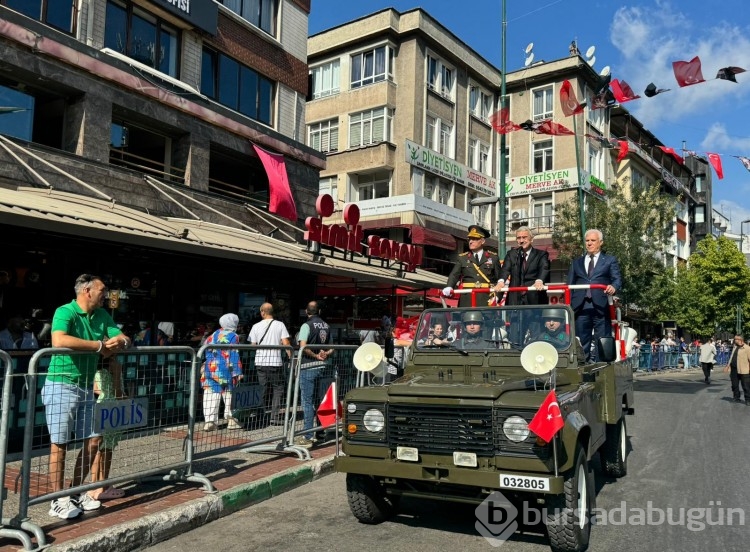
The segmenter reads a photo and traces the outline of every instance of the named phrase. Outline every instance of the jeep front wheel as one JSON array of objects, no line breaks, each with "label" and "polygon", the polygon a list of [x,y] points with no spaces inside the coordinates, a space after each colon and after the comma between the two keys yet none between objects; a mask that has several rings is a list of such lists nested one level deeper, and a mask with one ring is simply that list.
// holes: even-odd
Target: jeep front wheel
[{"label": "jeep front wheel", "polygon": [[616,424],[608,424],[606,428],[606,440],[600,451],[600,457],[604,473],[608,476],[618,478],[627,475],[627,458],[626,427],[624,414]]},{"label": "jeep front wheel", "polygon": [[349,505],[353,514],[360,522],[368,524],[378,524],[391,517],[395,510],[395,502],[386,493],[382,486],[372,477],[365,475],[348,473],[346,478],[347,496]]},{"label": "jeep front wheel", "polygon": [[593,476],[589,470],[583,447],[578,445],[575,456],[576,460],[572,469],[566,474],[564,484],[564,494],[552,497],[547,500],[546,511],[546,521],[551,549],[556,552],[581,552],[587,549],[589,541],[591,525],[592,505],[594,497]]}]

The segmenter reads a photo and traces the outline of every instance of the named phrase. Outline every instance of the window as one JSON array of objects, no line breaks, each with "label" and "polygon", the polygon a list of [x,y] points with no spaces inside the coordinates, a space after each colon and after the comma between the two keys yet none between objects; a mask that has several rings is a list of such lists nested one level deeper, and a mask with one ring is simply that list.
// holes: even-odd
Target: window
[{"label": "window", "polygon": [[334,206],[338,204],[337,176],[331,176],[327,177],[320,178],[319,183],[319,195],[328,194],[333,198]]},{"label": "window", "polygon": [[274,97],[274,83],[256,72],[223,54],[204,48],[202,55],[201,92],[225,106],[251,118],[269,125],[273,125]]},{"label": "window", "polygon": [[471,201],[481,196],[475,192],[467,191],[466,198],[465,211],[471,213],[474,217],[477,224],[486,228],[492,227],[492,223],[489,219],[491,212],[491,205],[488,204],[475,206],[471,205]]},{"label": "window", "polygon": [[277,0],[218,0],[223,5],[256,27],[261,29],[270,35],[275,36],[275,31],[277,7]]},{"label": "window", "polygon": [[351,176],[352,184],[355,192],[354,196],[360,201],[388,197],[390,196],[390,171],[376,171],[378,172]]},{"label": "window", "polygon": [[440,138],[438,152],[449,157],[453,157],[453,126],[441,121],[440,130]]},{"label": "window", "polygon": [[161,20],[146,12],[136,7],[113,0],[107,2],[104,46],[168,75],[176,78],[178,73],[178,60],[179,50],[178,31]]},{"label": "window", "polygon": [[118,114],[112,119],[110,129],[110,164],[123,167],[154,176],[159,179],[169,180],[184,184],[184,167],[173,166],[172,161],[174,139],[154,129],[135,124],[130,120],[131,114]]},{"label": "window", "polygon": [[533,120],[538,121],[551,118],[553,117],[553,87],[551,86],[542,89],[538,89],[533,92]]},{"label": "window", "polygon": [[380,47],[353,55],[351,59],[351,88],[357,88],[377,82],[383,81],[387,78],[393,80],[394,50],[388,46],[380,46]]},{"label": "window", "polygon": [[424,197],[445,205],[452,205],[453,184],[448,181],[440,179],[437,175],[429,174],[425,174],[424,181]]},{"label": "window", "polygon": [[313,99],[320,98],[340,93],[340,63],[338,59],[311,69],[310,73],[312,78],[312,95]]},{"label": "window", "polygon": [[553,142],[551,139],[533,143],[533,165],[535,173],[552,170],[553,164],[552,162],[553,158]]},{"label": "window", "polygon": [[391,129],[392,111],[386,108],[379,108],[354,114],[350,116],[349,129],[349,147],[351,148],[363,146],[390,140]]},{"label": "window", "polygon": [[309,125],[308,129],[308,145],[317,150],[323,152],[334,152],[338,151],[338,119],[332,119],[330,120]]},{"label": "window", "polygon": [[606,109],[592,109],[591,106],[594,106],[594,96],[593,91],[587,90],[587,104],[588,108],[586,108],[588,121],[593,127],[600,131],[604,130],[604,124]]},{"label": "window", "polygon": [[490,149],[489,145],[483,143],[476,139],[473,138],[469,140],[469,152],[468,161],[471,168],[485,174],[490,174],[490,165],[489,161]]},{"label": "window", "polygon": [[469,101],[471,114],[476,117],[486,122],[488,121],[493,107],[493,97],[477,86],[470,86],[470,97]]},{"label": "window", "polygon": [[651,187],[653,183],[652,179],[645,175],[634,167],[631,171],[631,176],[632,186],[635,188],[643,189]]},{"label": "window", "polygon": [[[511,175],[510,161],[510,157],[509,153],[510,149],[506,139],[506,143],[504,159],[505,157],[505,172],[506,176]],[[501,172],[500,165],[500,151],[498,148],[497,165],[497,171],[498,179]]]},{"label": "window", "polygon": [[588,150],[588,170],[590,174],[601,180],[604,180],[604,154],[603,150],[593,147],[589,143]]},{"label": "window", "polygon": [[431,115],[426,115],[425,140],[425,146],[431,149],[449,157],[454,157],[453,125]]},{"label": "window", "polygon": [[67,33],[73,33],[74,11],[74,6],[78,0],[5,0],[0,2],[9,8],[29,17],[42,22],[57,29]]},{"label": "window", "polygon": [[553,205],[552,196],[550,195],[532,199],[533,209],[533,217],[531,221],[531,227],[542,228],[551,228],[552,226]]},{"label": "window", "polygon": [[449,99],[453,100],[454,80],[454,69],[446,64],[441,60],[431,56],[427,56],[427,84],[428,88],[436,92]]},{"label": "window", "polygon": [[433,150],[437,150],[437,119],[429,115],[426,117],[425,138],[425,146]]}]

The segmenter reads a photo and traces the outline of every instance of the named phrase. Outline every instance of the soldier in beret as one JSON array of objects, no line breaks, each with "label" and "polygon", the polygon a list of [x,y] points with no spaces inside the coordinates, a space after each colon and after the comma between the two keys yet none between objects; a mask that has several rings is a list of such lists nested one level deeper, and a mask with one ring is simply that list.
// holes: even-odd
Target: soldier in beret
[{"label": "soldier in beret", "polygon": [[[448,278],[447,285],[443,290],[443,294],[447,296],[451,295],[458,284],[461,289],[482,288],[491,289],[500,278],[500,266],[498,256],[484,248],[485,239],[490,235],[487,230],[478,225],[470,225],[467,236],[469,251],[460,255]],[[460,307],[472,307],[472,297],[469,293],[460,295],[459,302]],[[489,294],[478,294],[476,300],[477,305],[484,305],[489,298]]]}]

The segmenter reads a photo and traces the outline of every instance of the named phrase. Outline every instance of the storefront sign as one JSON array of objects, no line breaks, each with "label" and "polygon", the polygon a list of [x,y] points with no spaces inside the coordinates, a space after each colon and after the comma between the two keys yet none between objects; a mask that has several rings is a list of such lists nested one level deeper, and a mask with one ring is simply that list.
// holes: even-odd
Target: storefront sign
[{"label": "storefront sign", "polygon": [[[363,254],[363,229],[359,223],[360,217],[359,207],[355,203],[346,204],[343,212],[345,224],[341,225],[336,224],[326,225],[321,219],[332,216],[334,209],[334,200],[329,194],[323,194],[316,200],[316,210],[320,218],[308,217],[305,222],[307,230],[304,234],[304,239],[311,242],[346,251]],[[414,245],[406,244],[383,238],[372,234],[367,240],[368,257],[384,260],[395,260],[403,264],[406,270],[413,272],[421,264],[423,256],[422,248]]]},{"label": "storefront sign", "polygon": [[530,174],[512,178],[511,179],[507,189],[507,196],[515,196],[526,195],[534,193],[559,191],[575,187],[577,183],[576,168],[570,168],[553,171],[548,171]]},{"label": "storefront sign", "polygon": [[214,36],[217,34],[218,5],[212,0],[151,0],[154,4],[158,5],[171,13]]},{"label": "storefront sign", "polygon": [[490,195],[496,195],[496,180],[490,176],[483,174],[453,160],[437,152],[406,139],[405,161],[411,165],[432,173],[471,189]]}]

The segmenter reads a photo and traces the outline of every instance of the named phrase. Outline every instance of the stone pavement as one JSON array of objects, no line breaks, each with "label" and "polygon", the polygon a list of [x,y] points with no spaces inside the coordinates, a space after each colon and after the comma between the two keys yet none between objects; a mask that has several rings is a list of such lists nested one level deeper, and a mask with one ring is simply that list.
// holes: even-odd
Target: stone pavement
[{"label": "stone pavement", "polygon": [[[333,471],[334,444],[311,449],[312,460],[303,461],[290,454],[263,454],[234,451],[194,462],[194,471],[208,477],[218,492],[207,494],[200,485],[193,483],[142,482],[119,486],[127,492],[124,498],[104,502],[100,510],[86,513],[73,520],[59,520],[47,516],[48,503],[31,507],[30,514],[32,521],[41,525],[47,538],[48,552],[128,552],[146,547],[202,525],[316,479]],[[24,550],[19,541],[0,537],[0,552]],[[13,493],[13,483],[6,480],[9,495]]]}]

